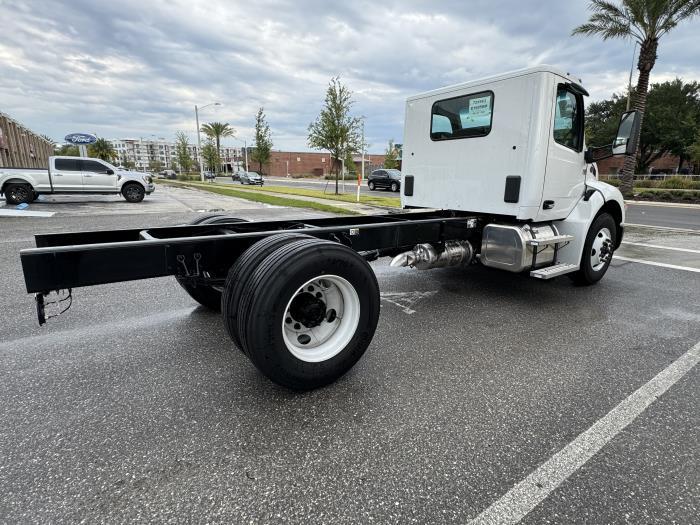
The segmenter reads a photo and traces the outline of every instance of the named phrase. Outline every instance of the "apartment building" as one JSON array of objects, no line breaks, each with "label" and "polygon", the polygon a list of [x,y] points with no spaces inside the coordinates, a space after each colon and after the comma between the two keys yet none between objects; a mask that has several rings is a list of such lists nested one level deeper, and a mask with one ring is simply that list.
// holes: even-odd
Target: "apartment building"
[{"label": "apartment building", "polygon": [[[177,151],[175,142],[167,141],[163,138],[146,139],[140,138],[124,138],[109,140],[117,154],[117,163],[125,165],[132,165],[137,171],[148,171],[155,163],[159,163],[162,169],[177,169]],[[222,146],[219,152],[222,163],[222,169],[230,171],[235,164],[236,159],[240,158],[241,152],[239,148]],[[198,158],[197,145],[190,145],[188,149],[190,157],[196,162]]]}]

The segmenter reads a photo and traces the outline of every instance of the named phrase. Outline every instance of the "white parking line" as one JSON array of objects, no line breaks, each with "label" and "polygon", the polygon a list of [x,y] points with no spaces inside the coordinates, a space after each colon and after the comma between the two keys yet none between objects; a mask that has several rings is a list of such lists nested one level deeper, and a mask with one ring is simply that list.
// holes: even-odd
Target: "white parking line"
[{"label": "white parking line", "polygon": [[700,273],[700,268],[689,267],[670,264],[633,258],[622,256],[615,254],[613,260],[618,260],[643,264],[662,267],[672,269],[687,271]]},{"label": "white parking line", "polygon": [[642,224],[630,223],[625,223],[625,227],[632,227],[650,229],[655,230],[679,232],[696,233],[700,233],[700,230],[696,229],[678,228],[674,227],[656,226]]},{"label": "white parking line", "polygon": [[581,467],[671,387],[676,383],[700,361],[700,343],[698,343],[657,375],[625,399],[602,418],[507,492],[469,523],[474,524],[516,524]]},{"label": "white parking line", "polygon": [[692,249],[684,248],[673,247],[657,245],[642,243],[626,241],[622,241],[622,244],[638,246],[659,249],[678,251],[692,253],[700,253],[700,250],[696,250]]}]

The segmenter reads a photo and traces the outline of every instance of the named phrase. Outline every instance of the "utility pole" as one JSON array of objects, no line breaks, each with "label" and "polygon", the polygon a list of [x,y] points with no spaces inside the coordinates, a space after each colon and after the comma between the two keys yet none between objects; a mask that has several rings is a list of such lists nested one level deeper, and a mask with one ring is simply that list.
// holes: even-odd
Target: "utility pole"
[{"label": "utility pole", "polygon": [[361,184],[365,176],[365,116],[362,116],[362,143],[361,150],[362,148],[361,157],[361,171],[358,175],[356,202],[360,202],[360,198]]},{"label": "utility pole", "polygon": [[197,157],[200,169],[200,178],[201,182],[204,182],[204,173],[202,161],[201,150],[201,145],[200,128],[198,114],[198,108],[195,104],[195,112],[197,135]]},{"label": "utility pole", "polygon": [[247,143],[247,139],[244,139],[244,146],[245,158],[245,162],[246,172],[250,171],[249,170],[248,162]]}]

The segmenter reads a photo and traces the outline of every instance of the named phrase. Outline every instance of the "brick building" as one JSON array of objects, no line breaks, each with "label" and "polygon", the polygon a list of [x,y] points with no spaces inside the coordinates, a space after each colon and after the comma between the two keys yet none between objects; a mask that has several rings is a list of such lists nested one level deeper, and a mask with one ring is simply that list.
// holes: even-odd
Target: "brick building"
[{"label": "brick building", "polygon": [[[332,173],[330,154],[326,152],[298,152],[272,151],[269,164],[262,168],[267,176],[275,176],[284,177],[288,175],[293,176],[315,176],[319,178]],[[365,174],[369,173],[372,169],[381,166],[384,161],[384,155],[365,154]],[[355,155],[353,159],[357,170],[361,170],[361,156]],[[249,158],[249,170],[258,171],[259,166]]]},{"label": "brick building", "polygon": [[33,132],[4,113],[0,112],[0,167],[46,168],[48,164],[48,157],[52,155],[54,150],[53,143],[38,134]]},{"label": "brick building", "polygon": [[[671,155],[665,155],[652,162],[648,174],[654,174],[661,173],[674,174],[678,173],[679,157]],[[612,175],[616,174],[622,169],[624,161],[624,156],[615,156],[597,162],[598,170],[601,175]],[[683,164],[683,168],[688,169],[692,171],[693,165],[687,161]]]}]

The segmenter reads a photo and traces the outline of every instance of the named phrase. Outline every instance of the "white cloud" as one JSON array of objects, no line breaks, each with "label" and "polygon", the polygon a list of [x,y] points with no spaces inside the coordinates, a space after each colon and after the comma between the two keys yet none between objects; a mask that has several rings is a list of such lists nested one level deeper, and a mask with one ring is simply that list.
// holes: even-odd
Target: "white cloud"
[{"label": "white cloud", "polygon": [[[628,42],[602,42],[596,39],[569,36],[572,28],[586,18],[585,2],[550,3],[533,0],[496,3],[484,0],[403,1],[332,3],[321,0],[282,0],[245,3],[220,0],[199,1],[100,2],[77,0],[61,4],[40,0],[0,0],[3,35],[0,45],[0,108],[38,131],[59,138],[72,131],[92,131],[104,136],[173,136],[177,129],[194,133],[193,105],[219,101],[225,105],[204,110],[202,120],[224,120],[238,129],[240,137],[251,137],[254,115],[260,105],[265,106],[277,148],[306,149],[306,128],[320,110],[328,80],[337,74],[355,92],[355,113],[367,115],[366,132],[374,150],[381,151],[388,139],[401,140],[405,98],[413,93],[539,63],[553,63],[582,77],[594,100],[625,89],[633,45]],[[686,23],[662,41],[652,81],[681,77],[687,80],[700,79],[694,44],[696,22]]]}]

